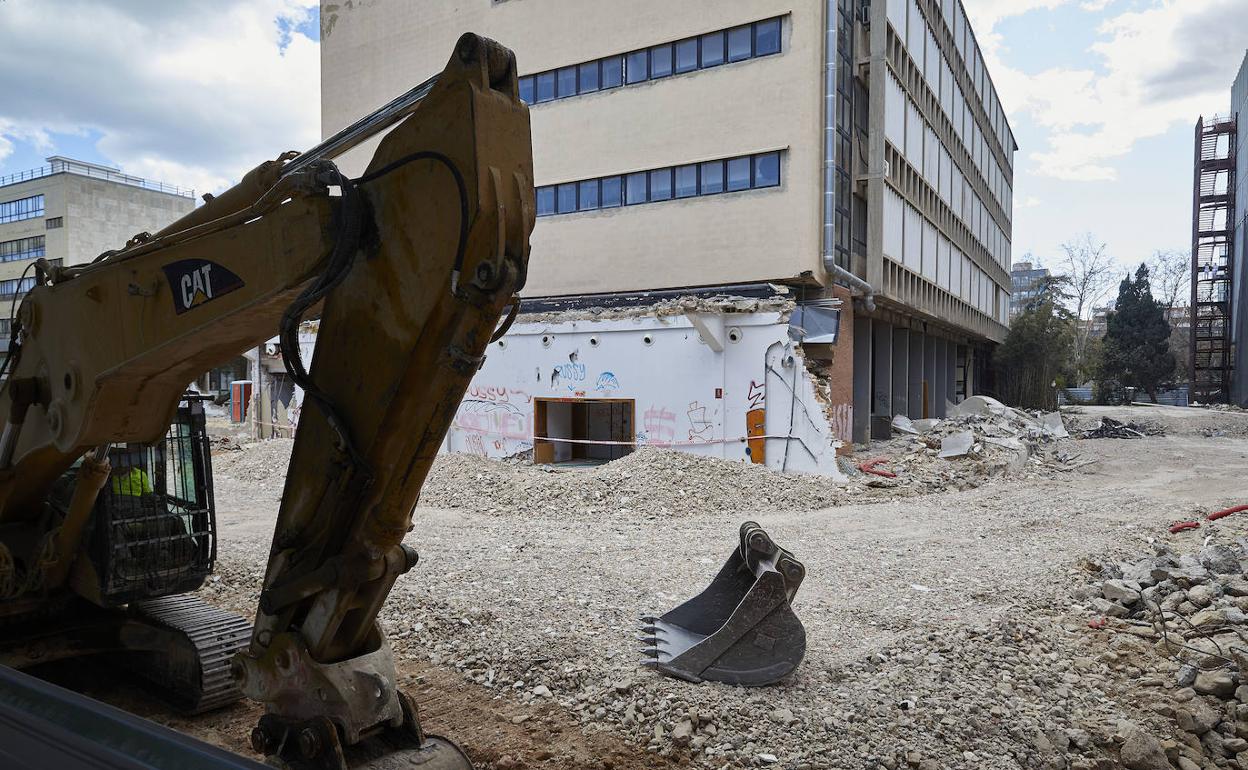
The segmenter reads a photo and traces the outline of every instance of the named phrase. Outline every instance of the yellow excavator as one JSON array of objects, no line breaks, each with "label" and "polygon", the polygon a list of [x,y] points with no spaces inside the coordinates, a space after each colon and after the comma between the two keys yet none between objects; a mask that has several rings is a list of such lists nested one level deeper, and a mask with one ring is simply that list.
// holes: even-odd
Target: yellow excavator
[{"label": "yellow excavator", "polygon": [[[287,153],[252,170],[241,182],[158,233],[144,234],[82,266],[32,262],[35,284],[17,308],[2,369],[0,456],[0,662],[18,668],[69,656],[111,652],[195,712],[246,696],[266,705],[251,744],[274,765],[293,768],[404,767],[457,770],[471,766],[455,743],[423,733],[414,703],[396,685],[395,663],[376,616],[394,582],[417,563],[416,551],[404,543],[422,483],[487,346],[517,314],[535,215],[529,115],[518,94],[515,58],[507,48],[469,33],[459,40],[443,72],[305,153]],[[203,406],[183,391],[197,375],[270,338],[278,331],[289,376],[306,395],[254,623],[208,606],[189,595],[211,570],[217,546]],[[348,179],[331,159],[387,130],[363,175]],[[321,319],[312,362],[301,361],[296,330],[310,317]]]}]

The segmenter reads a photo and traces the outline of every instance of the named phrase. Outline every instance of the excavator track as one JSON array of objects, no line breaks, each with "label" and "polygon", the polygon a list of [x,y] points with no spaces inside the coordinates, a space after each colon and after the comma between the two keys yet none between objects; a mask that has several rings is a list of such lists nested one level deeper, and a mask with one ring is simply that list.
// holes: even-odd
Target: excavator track
[{"label": "excavator track", "polygon": [[131,609],[142,621],[171,633],[178,639],[178,644],[168,653],[142,655],[132,662],[137,672],[161,689],[177,708],[191,714],[198,714],[228,705],[243,697],[230,671],[231,658],[247,646],[253,625],[243,617],[211,606],[191,595],[176,595],[132,604]]}]

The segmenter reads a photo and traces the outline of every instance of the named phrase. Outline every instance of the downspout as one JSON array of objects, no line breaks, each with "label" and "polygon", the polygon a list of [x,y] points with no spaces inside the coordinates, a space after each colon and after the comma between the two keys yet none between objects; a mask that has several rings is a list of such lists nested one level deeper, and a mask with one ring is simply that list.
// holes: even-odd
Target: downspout
[{"label": "downspout", "polygon": [[874,289],[869,283],[836,263],[835,256],[835,211],[836,179],[835,154],[837,138],[836,126],[837,50],[837,33],[838,15],[837,0],[825,0],[825,38],[824,51],[825,65],[823,202],[822,261],[826,272],[861,293],[863,305],[869,313],[875,310]]}]

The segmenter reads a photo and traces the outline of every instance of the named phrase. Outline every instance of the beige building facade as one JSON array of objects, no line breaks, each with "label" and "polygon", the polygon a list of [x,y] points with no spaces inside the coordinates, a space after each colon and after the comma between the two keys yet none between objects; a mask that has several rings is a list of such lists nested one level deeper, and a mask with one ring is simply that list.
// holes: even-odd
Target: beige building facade
[{"label": "beige building facade", "polygon": [[[380,0],[368,4],[322,3],[322,134],[331,135],[441,69],[459,35],[468,30],[496,39],[516,51],[522,96],[531,106],[538,210],[526,299],[582,297],[584,303],[627,293],[676,291],[732,293],[733,288],[781,283],[801,302],[854,293],[854,312],[841,312],[843,349],[834,369],[854,382],[851,409],[853,438],[865,438],[874,415],[885,425],[892,415],[932,416],[984,385],[986,353],[1004,337],[1008,316],[1013,140],[959,0],[752,0],[613,3],[600,0],[435,0],[423,3]],[[375,146],[373,141],[338,160],[348,174],[359,174]]]},{"label": "beige building facade", "polygon": [[30,265],[40,257],[68,266],[88,262],[106,250],[119,248],[140,231],[156,231],[195,208],[194,192],[128,175],[115,168],[55,156],[47,159],[49,165],[0,178],[0,307],[5,309],[0,320],[0,349],[7,349],[9,330],[8,307],[34,284]]}]

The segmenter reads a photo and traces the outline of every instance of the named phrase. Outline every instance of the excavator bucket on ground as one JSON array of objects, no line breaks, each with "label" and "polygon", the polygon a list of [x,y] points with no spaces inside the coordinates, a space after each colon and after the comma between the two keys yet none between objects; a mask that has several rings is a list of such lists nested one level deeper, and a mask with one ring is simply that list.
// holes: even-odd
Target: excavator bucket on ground
[{"label": "excavator bucket on ground", "polygon": [[776,545],[758,523],[746,522],[740,527],[740,543],[704,592],[661,616],[642,617],[644,666],[693,683],[709,680],[748,686],[771,685],[795,670],[805,653],[805,630],[790,605],[805,575],[805,568],[790,552]]}]

